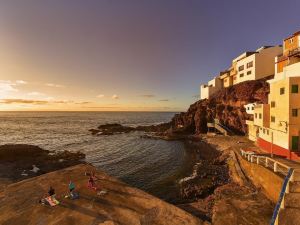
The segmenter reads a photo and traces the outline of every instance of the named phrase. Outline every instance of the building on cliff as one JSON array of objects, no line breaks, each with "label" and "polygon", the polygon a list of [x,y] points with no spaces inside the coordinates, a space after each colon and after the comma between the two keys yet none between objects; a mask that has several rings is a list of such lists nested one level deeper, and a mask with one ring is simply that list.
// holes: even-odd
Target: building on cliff
[{"label": "building on cliff", "polygon": [[270,84],[270,92],[268,96],[268,104],[259,104],[254,107],[254,117],[253,121],[247,120],[249,139],[256,141],[259,147],[268,152],[295,160],[300,160],[300,107],[300,94],[299,90],[300,84],[300,32],[298,32],[283,41],[283,53],[275,58],[275,77],[267,82]]},{"label": "building on cliff", "polygon": [[253,80],[257,80],[274,75],[275,71],[274,64],[274,58],[282,52],[282,46],[264,46],[253,52],[245,52],[234,59],[232,61],[231,67],[224,71],[220,72],[219,76],[208,82],[208,84],[204,84],[200,86],[200,93],[201,99],[207,99],[213,94],[222,88],[226,88],[239,83],[246,81]]},{"label": "building on cliff", "polygon": [[207,83],[209,84],[202,84],[200,87],[200,98],[203,99],[207,99],[213,94],[220,90],[223,86],[222,85],[222,81],[218,78],[220,77],[216,77],[214,78]]}]

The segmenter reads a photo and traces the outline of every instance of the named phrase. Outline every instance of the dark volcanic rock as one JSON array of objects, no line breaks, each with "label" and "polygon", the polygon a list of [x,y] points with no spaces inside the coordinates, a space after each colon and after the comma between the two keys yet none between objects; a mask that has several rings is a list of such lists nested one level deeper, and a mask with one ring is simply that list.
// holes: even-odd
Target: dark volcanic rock
[{"label": "dark volcanic rock", "polygon": [[220,122],[238,134],[245,134],[247,131],[247,127],[245,121],[252,118],[246,112],[244,106],[246,104],[255,102],[262,103],[268,103],[269,84],[266,82],[266,78],[261,80],[243,82],[228,88],[225,88],[216,93],[208,99],[198,101],[190,106],[187,112],[181,113],[174,116],[171,122],[171,131],[174,133],[179,133],[198,134],[207,132],[207,122],[211,122],[215,118],[220,120]]},{"label": "dark volcanic rock", "polygon": [[106,124],[98,126],[98,129],[90,129],[89,131],[94,135],[111,135],[119,133],[127,133],[135,130],[135,128],[131,127],[124,126],[120,124],[114,123],[110,124]]},{"label": "dark volcanic rock", "polygon": [[166,130],[170,128],[171,123],[164,123],[156,125],[144,126],[130,127],[121,125],[121,124],[114,123],[112,124],[106,124],[98,126],[98,129],[92,129],[88,130],[93,134],[91,135],[110,135],[124,133],[128,133],[132,131],[138,131],[153,132],[158,133],[165,132]]},{"label": "dark volcanic rock", "polygon": [[[4,145],[0,146],[0,179],[6,179],[12,181],[16,181],[31,177],[56,170],[75,165],[83,162],[81,161],[85,158],[85,154],[78,152],[73,153],[68,151],[54,153],[36,146],[20,144],[14,145]],[[34,165],[40,169],[36,173],[32,171]],[[22,173],[26,174],[26,176],[21,176]]]}]

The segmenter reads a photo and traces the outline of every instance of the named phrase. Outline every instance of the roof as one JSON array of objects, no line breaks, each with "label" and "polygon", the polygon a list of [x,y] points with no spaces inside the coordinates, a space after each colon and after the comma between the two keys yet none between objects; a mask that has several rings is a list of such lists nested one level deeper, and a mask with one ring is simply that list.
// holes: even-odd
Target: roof
[{"label": "roof", "polygon": [[300,35],[300,31],[295,32],[293,35],[291,35],[288,37],[284,39],[284,41],[294,37]]}]

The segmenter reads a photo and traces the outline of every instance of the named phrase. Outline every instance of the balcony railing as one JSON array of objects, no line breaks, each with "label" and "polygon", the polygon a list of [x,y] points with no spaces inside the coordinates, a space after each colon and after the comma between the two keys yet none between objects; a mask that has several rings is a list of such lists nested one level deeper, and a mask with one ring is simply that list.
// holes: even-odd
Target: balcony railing
[{"label": "balcony railing", "polygon": [[299,55],[300,57],[300,47],[297,48],[292,50],[291,49],[288,53],[288,57]]}]

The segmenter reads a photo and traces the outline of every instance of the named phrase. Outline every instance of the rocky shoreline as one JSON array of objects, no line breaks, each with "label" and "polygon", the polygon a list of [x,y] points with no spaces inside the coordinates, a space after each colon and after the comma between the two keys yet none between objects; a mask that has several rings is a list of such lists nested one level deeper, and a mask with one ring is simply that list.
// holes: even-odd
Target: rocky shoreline
[{"label": "rocky shoreline", "polygon": [[77,152],[73,153],[68,151],[58,152],[52,152],[33,145],[15,144],[8,145],[0,145],[0,190],[9,184],[33,177],[50,172],[79,164],[84,160],[85,156],[83,153]]},{"label": "rocky shoreline", "polygon": [[[252,186],[239,184],[235,182],[232,161],[230,154],[231,150],[238,150],[245,142],[242,136],[226,137],[217,136],[211,137],[204,135],[195,135],[162,131],[168,125],[164,124],[158,127],[152,126],[148,130],[146,127],[132,128],[125,127],[118,124],[99,126],[96,133],[91,131],[93,135],[112,135],[124,132],[126,133],[134,131],[145,131],[145,134],[140,137],[145,138],[160,138],[166,140],[180,140],[185,142],[194,153],[193,165],[189,175],[180,179],[178,182],[180,200],[172,203],[205,221],[212,222],[216,224],[228,225],[238,218],[249,222],[251,214],[257,216],[261,207],[264,207],[264,213],[259,217],[253,220],[256,224],[267,224],[266,222],[272,213],[273,206],[268,199]],[[78,164],[85,158],[84,154],[77,152],[78,153],[63,152],[56,154],[38,147],[29,145],[1,145],[0,150],[0,190],[7,184]],[[244,204],[251,208],[246,214]],[[228,214],[235,215],[228,219]],[[104,134],[100,129],[106,129]],[[34,171],[34,167],[38,168],[38,171]],[[229,204],[237,204],[233,207]]]}]

